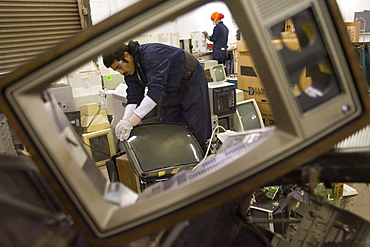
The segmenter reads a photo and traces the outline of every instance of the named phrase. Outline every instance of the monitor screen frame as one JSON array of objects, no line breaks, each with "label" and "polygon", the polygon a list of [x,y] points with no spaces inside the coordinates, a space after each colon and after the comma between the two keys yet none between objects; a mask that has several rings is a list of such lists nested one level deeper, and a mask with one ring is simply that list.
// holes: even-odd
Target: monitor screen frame
[{"label": "monitor screen frame", "polygon": [[[269,140],[261,140],[253,149],[232,161],[227,166],[191,183],[143,201],[122,207],[104,201],[101,184],[105,182],[97,167],[88,156],[67,120],[63,125],[57,125],[52,113],[53,103],[41,93],[50,84],[101,53],[107,48],[128,40],[161,24],[211,1],[201,0],[147,0],[141,1],[86,30],[60,45],[51,52],[47,52],[32,60],[12,73],[2,76],[0,106],[41,171],[91,244],[98,246],[104,243],[111,246],[117,246],[167,227],[245,195],[329,150],[331,146],[369,123],[370,104],[365,81],[339,10],[335,0],[304,0],[296,2],[283,0],[275,1],[273,5],[269,0],[223,0],[230,9],[244,36],[256,64],[267,93],[275,119],[276,128],[270,132]],[[325,31],[324,38],[330,45],[330,53],[335,56],[335,65],[340,73],[340,78],[343,82],[343,93],[333,101],[327,102],[307,117],[300,114],[293,96],[288,85],[284,67],[271,41],[270,26],[307,7],[313,7],[318,15],[321,27]],[[349,105],[351,110],[344,114],[337,106]],[[62,114],[62,109],[54,109]]]}]

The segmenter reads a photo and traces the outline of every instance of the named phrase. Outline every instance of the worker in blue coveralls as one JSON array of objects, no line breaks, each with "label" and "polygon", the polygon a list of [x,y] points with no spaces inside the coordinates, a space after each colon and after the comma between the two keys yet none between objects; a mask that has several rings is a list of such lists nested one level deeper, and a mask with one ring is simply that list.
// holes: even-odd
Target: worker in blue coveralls
[{"label": "worker in blue coveralls", "polygon": [[[206,142],[210,138],[212,129],[209,96],[208,93],[208,84],[204,69],[197,59],[192,55],[182,49],[158,43],[140,44],[131,40],[128,44],[124,44],[103,54],[103,62],[105,66],[119,72],[120,74],[124,75],[127,86],[127,105],[122,119],[116,125],[115,130],[117,138],[122,141],[128,138],[133,127],[141,123],[142,118],[152,110],[160,100],[162,109],[162,122],[168,122],[181,123],[185,124],[205,151]],[[146,87],[147,89],[146,95],[144,93]]]},{"label": "worker in blue coveralls", "polygon": [[227,60],[228,56],[227,47],[229,30],[228,29],[225,25],[222,20],[224,17],[223,13],[215,12],[211,15],[211,19],[215,25],[212,35],[208,37],[209,40],[213,42],[213,51],[212,58],[213,60],[217,60],[219,64],[225,64]]}]

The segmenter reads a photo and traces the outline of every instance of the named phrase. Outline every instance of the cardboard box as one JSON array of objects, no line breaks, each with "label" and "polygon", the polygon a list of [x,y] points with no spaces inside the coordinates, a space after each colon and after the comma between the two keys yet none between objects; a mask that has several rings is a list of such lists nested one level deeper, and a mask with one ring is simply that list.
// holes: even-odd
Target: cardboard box
[{"label": "cardboard box", "polygon": [[264,126],[266,127],[270,127],[275,125],[275,122],[274,118],[263,118]]},{"label": "cardboard box", "polygon": [[[276,49],[281,49],[283,45],[294,50],[300,49],[299,41],[298,41],[296,33],[292,32],[284,32],[281,39],[275,39],[271,41],[274,45]],[[240,40],[236,42],[238,54],[238,59],[242,58],[246,56],[251,56],[250,51],[246,44],[244,40]]]},{"label": "cardboard box", "polygon": [[275,125],[275,120],[272,111],[271,106],[269,102],[257,102],[259,110],[260,110],[263,121],[265,126],[271,126]]},{"label": "cardboard box", "polygon": [[294,27],[293,23],[291,19],[287,19],[287,21],[285,23],[285,32],[287,33],[291,33],[295,32],[293,30],[293,25]]},{"label": "cardboard box", "polygon": [[134,191],[138,193],[142,192],[141,191],[141,188],[140,181],[138,177],[134,171],[134,169],[128,158],[126,154],[123,155],[116,158],[116,166],[118,174],[119,181]]},{"label": "cardboard box", "polygon": [[347,29],[351,42],[359,42],[360,32],[360,22],[346,22],[345,25],[347,28]]},{"label": "cardboard box", "polygon": [[297,96],[299,95],[307,89],[312,83],[312,78],[307,76],[306,72],[306,68],[304,68],[301,73],[300,78],[298,84],[299,85],[294,85],[294,87],[290,89],[292,89],[292,93]]},{"label": "cardboard box", "polygon": [[248,51],[238,51],[238,64],[248,65],[250,66],[254,66],[254,62],[252,58],[251,53]]},{"label": "cardboard box", "polygon": [[272,42],[276,49],[279,50],[283,48],[283,47],[287,47],[289,49],[293,51],[299,51],[301,48],[298,39],[296,38],[296,34],[287,34],[283,36],[283,39],[280,39],[272,40]]},{"label": "cardboard box", "polygon": [[273,119],[274,116],[273,115],[270,104],[266,101],[267,102],[257,102],[259,108],[262,116],[262,118],[271,119]]},{"label": "cardboard box", "polygon": [[266,99],[266,93],[261,81],[255,68],[253,60],[251,55],[244,40],[239,40],[241,41],[237,41],[238,63],[238,89],[244,90],[244,100],[248,99],[255,98],[257,102]]},{"label": "cardboard box", "polygon": [[[274,124],[274,118],[265,89],[259,75],[252,58],[252,56],[244,40],[241,41],[237,41],[238,63],[238,88],[244,91],[244,100],[254,98],[258,105],[262,116],[267,126]],[[301,48],[296,33],[291,31],[282,33],[282,39],[271,40],[277,50],[282,49],[285,47],[294,51],[299,51]],[[312,79],[307,76],[305,67],[301,72],[299,82],[291,88],[293,94],[298,95],[312,84]]]},{"label": "cardboard box", "polygon": [[237,47],[237,51],[238,65],[240,64],[247,65],[254,65],[254,63],[250,52],[244,40],[240,40],[236,42]]},{"label": "cardboard box", "polygon": [[237,50],[240,51],[249,51],[249,49],[248,49],[245,41],[243,40],[239,40],[236,42]]},{"label": "cardboard box", "polygon": [[258,102],[268,101],[266,91],[262,84],[261,80],[258,78],[243,78],[245,77],[241,78],[241,81],[238,81],[238,85],[239,89],[243,90],[244,94],[244,98],[245,100],[253,98]]},{"label": "cardboard box", "polygon": [[[259,76],[251,55],[245,41],[241,40],[242,41],[237,41],[238,59],[238,88],[244,91],[244,98],[246,99],[255,98],[257,102],[268,102],[266,91],[263,86],[263,84]],[[272,41],[276,49],[281,49],[285,47],[296,51],[301,49],[297,36],[294,32],[287,32],[282,34],[282,39],[277,39]],[[312,82],[311,78],[306,76],[306,69],[303,69],[300,78],[299,82],[299,86],[295,85],[292,89],[292,93],[297,95],[301,93],[301,89],[303,90],[307,88]]]}]

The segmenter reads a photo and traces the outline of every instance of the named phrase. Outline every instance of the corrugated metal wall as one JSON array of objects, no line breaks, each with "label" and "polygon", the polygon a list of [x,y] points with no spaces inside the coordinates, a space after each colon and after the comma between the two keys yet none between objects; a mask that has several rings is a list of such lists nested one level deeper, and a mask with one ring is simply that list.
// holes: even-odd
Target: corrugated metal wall
[{"label": "corrugated metal wall", "polygon": [[23,63],[49,48],[65,40],[82,29],[78,0],[0,0],[0,75],[11,71]]}]

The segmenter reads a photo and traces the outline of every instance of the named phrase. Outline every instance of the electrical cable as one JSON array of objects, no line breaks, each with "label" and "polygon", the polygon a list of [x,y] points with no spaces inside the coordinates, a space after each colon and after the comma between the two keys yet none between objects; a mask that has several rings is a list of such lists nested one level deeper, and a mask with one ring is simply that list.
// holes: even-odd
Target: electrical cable
[{"label": "electrical cable", "polygon": [[206,152],[202,161],[201,162],[205,160],[207,157],[209,150],[210,152],[210,146],[211,148],[212,141],[215,135],[216,130],[220,128],[226,132],[226,129],[222,126],[219,125],[215,127],[212,132],[211,137],[210,137],[208,146]]},{"label": "electrical cable", "polygon": [[[86,127],[84,127],[85,129],[89,128],[91,124],[92,124],[94,120],[98,115],[100,112],[102,107],[99,107],[97,112],[93,117],[89,123]],[[103,152],[91,146],[84,142],[82,143],[87,146],[93,150],[94,150],[106,156],[110,156],[110,154],[108,153]]]},{"label": "electrical cable", "polygon": [[90,122],[85,128],[85,129],[89,128],[92,123],[97,116],[101,110],[101,107],[99,107],[97,112],[93,117]]}]

